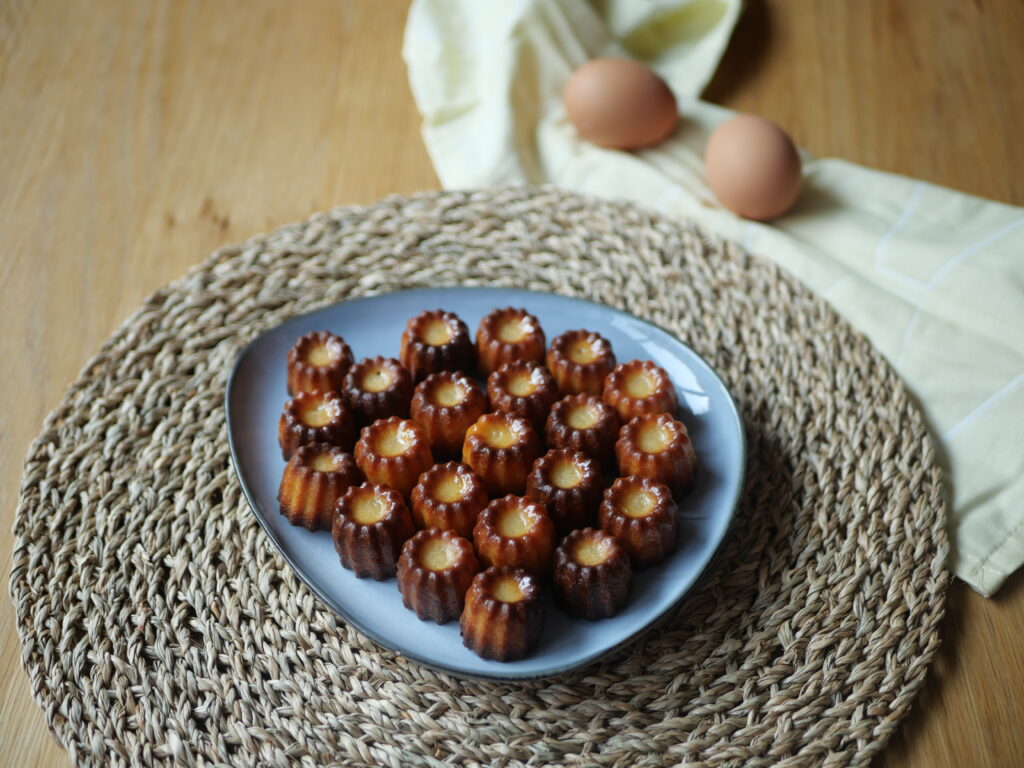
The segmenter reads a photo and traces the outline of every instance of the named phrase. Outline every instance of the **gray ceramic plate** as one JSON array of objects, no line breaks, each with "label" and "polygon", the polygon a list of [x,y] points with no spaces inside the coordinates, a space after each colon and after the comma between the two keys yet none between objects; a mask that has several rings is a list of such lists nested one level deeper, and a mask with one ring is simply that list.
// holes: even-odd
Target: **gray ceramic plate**
[{"label": "gray ceramic plate", "polygon": [[[338,614],[380,644],[430,666],[461,675],[486,678],[523,679],[553,675],[591,662],[639,635],[680,601],[712,558],[729,527],[743,481],[745,453],[743,429],[733,401],[719,378],[698,355],[665,331],[625,313],[582,300],[522,290],[479,288],[441,288],[404,291],[347,301],[290,320],[258,337],[239,356],[229,382],[226,397],[229,439],[234,465],[253,511],[280,552],[307,585]],[[584,328],[599,332],[611,342],[618,360],[651,359],[667,370],[674,381],[681,406],[680,418],[686,423],[699,457],[698,482],[680,505],[682,524],[679,550],[661,566],[638,573],[631,598],[622,613],[597,623],[569,617],[549,603],[540,647],[527,659],[506,663],[483,660],[462,645],[457,621],[441,626],[421,621],[403,606],[394,578],[380,582],[356,578],[340,565],[328,532],[313,533],[293,526],[278,512],[276,493],[284,465],[277,442],[277,421],[286,398],[285,354],[298,337],[313,330],[330,330],[346,339],[356,358],[379,355],[398,357],[399,339],[407,319],[423,310],[441,308],[458,313],[473,331],[483,315],[496,307],[521,306],[538,317],[549,339],[569,329]]]}]

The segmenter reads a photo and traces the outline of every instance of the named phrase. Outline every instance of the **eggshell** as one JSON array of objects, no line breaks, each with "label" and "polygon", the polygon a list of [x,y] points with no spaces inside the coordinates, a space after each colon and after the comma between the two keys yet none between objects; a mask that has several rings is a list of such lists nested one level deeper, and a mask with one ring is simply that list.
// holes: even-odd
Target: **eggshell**
[{"label": "eggshell", "polygon": [[794,144],[788,135],[772,121],[754,115],[741,115],[723,122],[711,134],[706,145],[704,156],[706,180],[721,204],[744,218],[765,221],[778,217],[788,211],[799,195],[802,178],[800,159]]},{"label": "eggshell", "polygon": [[618,58],[599,58],[587,62],[572,74],[565,88],[563,96],[568,116],[582,138],[603,147],[621,149],[637,149],[657,143],[673,132],[678,119],[676,100],[666,83],[650,68],[634,60]]}]

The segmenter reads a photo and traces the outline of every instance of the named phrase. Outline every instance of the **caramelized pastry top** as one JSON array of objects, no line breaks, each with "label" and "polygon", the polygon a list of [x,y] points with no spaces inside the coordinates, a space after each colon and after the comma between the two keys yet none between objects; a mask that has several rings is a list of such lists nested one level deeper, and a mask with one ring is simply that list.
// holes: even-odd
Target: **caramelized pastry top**
[{"label": "caramelized pastry top", "polygon": [[332,537],[343,566],[352,570],[357,576],[381,579],[394,575],[402,545],[415,531],[410,514],[400,494],[387,486],[369,483],[349,488],[338,501],[332,529]]},{"label": "caramelized pastry top", "polygon": [[475,576],[468,591],[460,623],[464,644],[483,658],[506,661],[525,657],[534,649],[539,641],[543,625],[543,610],[540,598],[540,590],[534,578],[524,570],[512,568],[490,568]]},{"label": "caramelized pastry top", "polygon": [[601,528],[618,539],[636,567],[642,568],[661,563],[676,547],[679,526],[676,506],[670,490],[666,485],[649,478],[630,476],[618,478],[606,492],[600,506],[599,516]]},{"label": "caramelized pastry top", "polygon": [[410,319],[402,335],[400,357],[402,363],[409,371],[415,381],[420,381],[428,375],[442,371],[471,371],[475,364],[475,349],[466,325],[456,314],[442,310],[425,311]]},{"label": "caramelized pastry top", "polygon": [[462,447],[467,429],[487,411],[487,399],[477,384],[464,373],[447,371],[429,375],[416,387],[411,404],[411,418],[422,426],[435,453],[443,455],[458,455]]},{"label": "caramelized pastry top", "polygon": [[371,482],[386,484],[398,491],[403,497],[408,498],[420,474],[430,467],[433,462],[431,451],[423,430],[414,421],[392,417],[376,421],[363,429],[355,448],[355,458],[359,467]]},{"label": "caramelized pastry top", "polygon": [[606,470],[614,468],[614,445],[621,425],[616,411],[606,404],[597,396],[583,394],[567,396],[553,405],[547,421],[545,430],[548,446],[576,450],[593,457]]},{"label": "caramelized pastry top", "polygon": [[279,442],[285,459],[290,458],[300,445],[315,442],[329,443],[344,448],[350,447],[355,435],[350,410],[340,396],[334,392],[315,391],[300,393],[285,404],[279,423]]},{"label": "caramelized pastry top", "polygon": [[555,529],[544,505],[527,498],[510,495],[492,501],[478,518],[473,531],[473,541],[481,561],[486,566],[512,566],[522,568],[537,576],[543,576],[549,571],[554,544]]},{"label": "caramelized pastry top", "polygon": [[685,425],[665,413],[654,413],[636,417],[622,428],[616,447],[616,454],[621,474],[647,477],[667,485],[677,497],[686,492],[692,485],[696,466],[696,456]]},{"label": "caramelized pastry top", "polygon": [[597,462],[583,453],[567,449],[553,449],[536,461],[527,479],[526,496],[545,505],[560,535],[564,535],[575,529],[581,528],[595,520],[602,489],[600,468]]},{"label": "caramelized pastry top", "polygon": [[289,394],[293,396],[303,391],[336,391],[340,389],[345,375],[353,362],[352,352],[343,339],[327,331],[307,333],[298,339],[287,355],[287,385]]},{"label": "caramelized pastry top", "polygon": [[651,361],[634,360],[617,365],[605,381],[603,392],[603,400],[617,411],[622,421],[626,422],[639,415],[664,412],[674,414],[677,408],[677,402],[674,387],[670,378],[664,370]]},{"label": "caramelized pastry top", "polygon": [[358,423],[364,426],[378,420],[393,416],[408,417],[413,386],[410,374],[397,360],[378,356],[361,360],[351,367],[343,382],[342,393],[354,411]]},{"label": "caramelized pastry top", "polygon": [[483,480],[490,494],[497,495],[522,491],[531,466],[541,451],[540,442],[534,429],[527,420],[501,411],[481,416],[467,431],[463,451],[463,462],[471,467]]},{"label": "caramelized pastry top", "polygon": [[484,483],[466,465],[453,462],[433,466],[421,475],[412,493],[412,514],[418,528],[454,529],[461,537],[470,538],[478,515],[487,505],[488,497]]},{"label": "caramelized pastry top", "polygon": [[530,361],[514,361],[503,365],[489,376],[487,382],[487,392],[492,406],[495,410],[509,413],[528,419],[537,431],[542,431],[551,407],[558,397],[557,386],[549,371],[540,364]]},{"label": "caramelized pastry top", "polygon": [[547,364],[561,392],[566,395],[583,393],[597,395],[602,393],[605,379],[615,366],[616,360],[610,344],[605,338],[594,332],[585,330],[575,330],[565,332],[554,339],[547,353]]},{"label": "caramelized pastry top", "polygon": [[545,347],[545,336],[538,320],[523,309],[504,308],[494,310],[482,319],[478,328],[476,337],[479,363],[483,373],[489,374],[505,363],[518,360],[542,363],[544,359]]}]

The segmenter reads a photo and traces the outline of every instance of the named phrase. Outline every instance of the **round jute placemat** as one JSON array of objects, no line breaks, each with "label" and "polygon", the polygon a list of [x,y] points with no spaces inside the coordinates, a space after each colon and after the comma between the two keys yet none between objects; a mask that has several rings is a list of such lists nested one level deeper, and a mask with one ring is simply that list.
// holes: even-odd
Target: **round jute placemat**
[{"label": "round jute placemat", "polygon": [[[443,192],[337,209],[214,254],[207,262],[151,297],[102,348],[46,423],[27,456],[16,525],[11,589],[32,689],[59,741],[79,765],[490,764],[656,766],[679,763],[721,766],[862,766],[888,739],[921,685],[937,645],[947,579],[943,497],[929,437],[902,384],[870,345],[789,275],[730,244],[702,236],[692,225],[635,208],[549,189],[519,189],[465,193]],[[275,553],[242,496],[229,462],[223,401],[226,378],[238,351],[256,335],[288,317],[347,297],[421,286],[455,284],[518,286],[584,297],[635,313],[673,331],[716,367],[739,404],[749,439],[749,473],[736,524],[697,588],[657,630],[608,660],[556,678],[522,683],[476,682],[440,674],[378,647],[325,609]]]}]

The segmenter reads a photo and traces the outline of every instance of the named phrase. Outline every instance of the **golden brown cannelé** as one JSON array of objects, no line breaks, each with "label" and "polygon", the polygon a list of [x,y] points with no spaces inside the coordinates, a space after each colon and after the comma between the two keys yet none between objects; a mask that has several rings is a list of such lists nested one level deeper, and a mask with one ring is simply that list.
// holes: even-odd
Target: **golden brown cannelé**
[{"label": "golden brown cannel\u00e9", "polygon": [[524,570],[512,568],[489,568],[474,577],[465,599],[460,625],[464,645],[485,659],[509,661],[525,657],[536,648],[542,632],[544,616],[539,587],[535,579]]},{"label": "golden brown cannel\u00e9", "polygon": [[414,534],[415,530],[410,514],[400,494],[387,486],[364,483],[358,486],[352,486],[338,501],[332,527],[332,537],[342,565],[351,570],[360,578],[384,579],[395,574],[397,562],[403,543]]},{"label": "golden brown cannel\u00e9", "polygon": [[479,368],[484,375],[488,375],[506,363],[516,361],[531,361],[543,364],[546,344],[544,333],[539,322],[535,317],[524,310],[509,307],[494,310],[483,318],[478,327],[476,338]]},{"label": "golden brown cannel\u00e9", "polygon": [[570,449],[582,452],[594,458],[606,472],[615,468],[615,444],[621,425],[617,412],[596,396],[581,394],[564,397],[553,405],[545,427],[545,437],[549,447]]},{"label": "golden brown cannel\u00e9", "polygon": [[556,601],[572,615],[594,620],[610,617],[618,613],[627,601],[632,584],[632,570],[627,552],[615,536],[589,527],[571,532],[556,549],[553,580]]},{"label": "golden brown cannel\u00e9", "polygon": [[285,404],[279,421],[278,436],[283,458],[290,459],[299,446],[310,443],[319,442],[338,446],[346,450],[350,449],[355,438],[355,431],[350,409],[338,393],[332,392],[318,392],[301,392]]},{"label": "golden brown cannel\u00e9", "polygon": [[585,330],[573,330],[564,333],[553,339],[546,355],[547,365],[563,395],[580,394],[602,395],[605,378],[611,373],[617,363],[610,343],[598,333]]},{"label": "golden brown cannel\u00e9", "polygon": [[603,401],[615,409],[624,423],[640,415],[665,412],[674,415],[677,409],[677,401],[673,384],[666,371],[651,361],[634,360],[617,365],[605,380],[602,396]]},{"label": "golden brown cannel\u00e9", "polygon": [[502,412],[484,414],[467,432],[463,448],[462,459],[483,481],[491,497],[514,493],[522,493],[533,462],[541,454],[541,444],[536,432],[527,420]]},{"label": "golden brown cannel\u00e9", "polygon": [[483,483],[466,465],[452,462],[433,466],[421,475],[411,494],[411,509],[414,521],[418,528],[451,529],[464,538],[470,539],[478,516],[488,504],[489,498]]},{"label": "golden brown cannel\u00e9", "polygon": [[432,466],[433,460],[430,448],[422,429],[413,421],[392,416],[375,422],[362,429],[354,451],[356,463],[368,481],[389,486],[401,494],[404,499],[408,499],[421,474]]},{"label": "golden brown cannel\u00e9", "polygon": [[422,427],[436,456],[458,456],[462,449],[466,430],[487,411],[487,398],[477,384],[464,373],[446,371],[429,375],[416,386],[411,402],[410,417]]},{"label": "golden brown cannel\u00e9", "polygon": [[514,361],[503,365],[489,375],[487,382],[487,393],[493,410],[509,413],[529,420],[538,434],[542,433],[549,412],[553,404],[558,398],[557,386],[549,371],[540,364],[530,361]]},{"label": "golden brown cannel\u00e9", "polygon": [[414,381],[420,381],[430,374],[442,371],[472,371],[475,366],[475,348],[467,326],[456,314],[442,310],[423,312],[409,320],[401,337],[400,356],[401,363],[410,373]]},{"label": "golden brown cannel\u00e9", "polygon": [[596,461],[585,454],[568,449],[553,449],[535,462],[526,483],[526,496],[544,505],[556,528],[558,535],[563,536],[576,529],[596,524],[598,506],[601,500],[603,487],[600,467]]},{"label": "golden brown cannel\u00e9", "polygon": [[421,620],[429,620],[442,624],[460,617],[464,605],[465,595],[478,569],[478,562],[471,543],[451,530],[428,529],[420,531],[405,542],[398,562],[397,583],[405,606],[416,613]]},{"label": "golden brown cannel\u00e9", "polygon": [[648,478],[631,476],[617,478],[605,493],[599,509],[599,518],[601,528],[618,539],[628,554],[633,565],[638,568],[645,568],[662,563],[676,548],[679,529],[677,506],[668,487],[663,484]]},{"label": "golden brown cannel\u00e9", "polygon": [[544,578],[550,572],[556,534],[554,526],[543,504],[524,497],[509,494],[490,503],[479,516],[473,531],[473,542],[480,560],[483,566],[508,566],[521,568],[540,578]]},{"label": "golden brown cannel\u00e9", "polygon": [[300,392],[315,391],[337,391],[341,389],[343,380],[353,362],[352,351],[343,339],[327,331],[309,333],[299,338],[287,354],[287,388],[290,396],[294,396]]},{"label": "golden brown cannel\u00e9", "polygon": [[341,391],[353,411],[357,426],[363,427],[375,421],[393,416],[408,418],[413,386],[409,372],[395,359],[378,356],[364,359],[353,365],[344,379]]},{"label": "golden brown cannel\u00e9", "polygon": [[616,454],[621,476],[637,475],[655,480],[666,485],[677,498],[689,490],[693,483],[696,466],[696,456],[686,426],[666,413],[655,413],[636,417],[622,428],[616,447]]},{"label": "golden brown cannel\u00e9", "polygon": [[331,530],[336,501],[353,485],[358,484],[363,480],[352,456],[338,447],[323,443],[311,443],[299,447],[286,465],[279,488],[278,499],[281,513],[294,525],[302,526],[310,530]]}]

